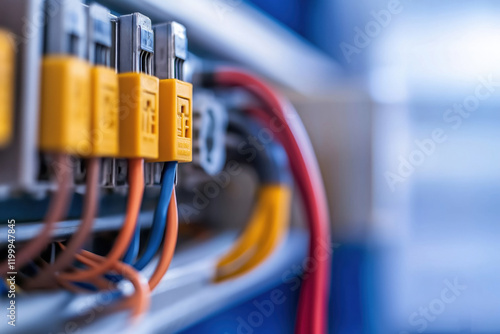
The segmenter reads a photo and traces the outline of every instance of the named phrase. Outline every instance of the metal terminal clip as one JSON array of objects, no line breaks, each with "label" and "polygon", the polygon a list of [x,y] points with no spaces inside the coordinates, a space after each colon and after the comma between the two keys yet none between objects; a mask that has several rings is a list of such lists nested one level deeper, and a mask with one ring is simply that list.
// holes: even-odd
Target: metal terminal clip
[{"label": "metal terminal clip", "polygon": [[182,25],[176,22],[170,22],[154,26],[155,36],[155,70],[156,76],[160,79],[178,79],[184,81],[184,63],[187,58],[188,42],[186,34],[186,28]]},{"label": "metal terminal clip", "polygon": [[47,22],[45,52],[47,54],[64,54],[73,55],[80,58],[85,59],[87,52],[87,13],[83,4],[77,0],[48,0],[46,4],[47,8],[47,12],[54,13]]},{"label": "metal terminal clip", "polygon": [[118,45],[118,73],[124,73],[133,72],[153,75],[153,58],[155,41],[151,21],[149,18],[139,13],[132,13],[134,14],[119,16],[117,23]]},{"label": "metal terminal clip", "polygon": [[102,65],[108,67],[112,67],[112,52],[114,40],[113,36],[112,17],[108,9],[98,4],[93,3],[88,8],[89,15],[88,30],[89,37],[88,40],[89,44],[88,51],[88,58],[91,64],[96,65]]}]

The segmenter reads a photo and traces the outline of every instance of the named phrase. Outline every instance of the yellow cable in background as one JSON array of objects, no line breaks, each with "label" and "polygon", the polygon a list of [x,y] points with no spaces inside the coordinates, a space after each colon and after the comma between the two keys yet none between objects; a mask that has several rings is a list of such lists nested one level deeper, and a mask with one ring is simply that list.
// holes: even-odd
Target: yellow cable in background
[{"label": "yellow cable in background", "polygon": [[291,198],[291,191],[288,186],[280,185],[265,185],[260,189],[258,201],[251,219],[250,223],[233,247],[218,263],[215,281],[220,282],[240,276],[249,272],[265,261],[273,252],[283,239],[288,230]]},{"label": "yellow cable in background", "polygon": [[289,223],[290,199],[291,197],[289,188],[280,188],[276,189],[276,198],[270,212],[269,221],[270,225],[268,229],[264,229],[264,232],[259,239],[259,243],[253,256],[249,261],[238,269],[233,275],[242,275],[252,270],[265,261],[273,252],[283,240],[288,231]]},{"label": "yellow cable in background", "polygon": [[270,204],[267,200],[267,196],[266,191],[263,189],[258,191],[257,202],[253,211],[251,217],[247,226],[234,245],[218,262],[218,268],[222,269],[235,261],[241,261],[245,254],[249,254],[251,249],[256,245],[261,234],[266,225],[264,223],[266,218],[267,208]]}]

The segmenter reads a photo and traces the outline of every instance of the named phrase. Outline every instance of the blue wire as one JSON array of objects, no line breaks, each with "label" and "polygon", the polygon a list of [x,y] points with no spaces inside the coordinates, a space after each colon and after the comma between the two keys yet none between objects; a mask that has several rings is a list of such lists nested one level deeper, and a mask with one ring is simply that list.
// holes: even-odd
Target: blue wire
[{"label": "blue wire", "polygon": [[[140,244],[140,224],[136,224],[136,226],[133,238],[122,261],[127,264],[133,264],[136,260],[139,254]],[[162,182],[165,182],[165,180],[169,180],[174,177],[166,175],[171,172],[175,174],[175,167],[177,163],[166,163],[162,175]],[[155,214],[155,220],[159,210],[161,205],[166,201],[164,200],[170,201],[170,199],[165,199],[164,196],[170,196],[172,193],[165,194],[163,184],[159,200]],[[164,224],[154,220],[152,228],[152,232],[156,233],[155,225],[161,235],[164,229]],[[174,169],[169,172],[169,167]],[[148,241],[148,245],[149,245],[151,238]],[[168,207],[168,202],[165,206]],[[159,246],[158,244],[155,253]],[[172,182],[172,188],[173,186],[173,180]]]},{"label": "blue wire", "polygon": [[140,243],[140,224],[138,223],[137,222],[133,238],[125,255],[124,254],[123,262],[127,264],[132,264],[137,257],[139,253]]},{"label": "blue wire", "polygon": [[88,290],[92,292],[95,292],[100,291],[93,285],[88,283],[80,282],[72,282],[73,285],[78,287],[84,289]]},{"label": "blue wire", "polygon": [[[158,203],[155,211],[154,218],[147,245],[147,247],[140,259],[135,262],[134,267],[139,270],[142,270],[151,260],[157,252],[162,240],[165,227],[167,212],[174,183],[175,173],[177,162],[169,162],[165,164],[162,176],[162,186]],[[140,225],[137,223],[133,239],[122,261],[128,264],[132,264],[138,255],[140,246]]]},{"label": "blue wire", "polygon": [[162,177],[162,186],[158,203],[155,210],[153,223],[149,235],[146,249],[140,258],[135,262],[134,267],[138,270],[142,270],[152,259],[156,254],[161,244],[166,224],[167,214],[175,179],[175,173],[177,165],[177,162],[169,162],[165,164]]}]

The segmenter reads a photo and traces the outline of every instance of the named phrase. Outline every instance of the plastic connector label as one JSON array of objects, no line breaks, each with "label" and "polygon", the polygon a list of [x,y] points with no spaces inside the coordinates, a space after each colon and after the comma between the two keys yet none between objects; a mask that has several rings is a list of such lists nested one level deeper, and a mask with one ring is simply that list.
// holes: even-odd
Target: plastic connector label
[{"label": "plastic connector label", "polygon": [[7,145],[12,136],[13,130],[13,117],[14,73],[15,69],[14,54],[14,42],[9,33],[0,30],[0,147]]},{"label": "plastic connector label", "polygon": [[91,99],[92,103],[91,108],[91,156],[117,157],[119,153],[119,124],[118,105],[119,91],[118,74],[113,69],[102,66],[96,66],[91,69]]},{"label": "plastic connector label", "polygon": [[91,78],[90,65],[85,61],[72,56],[45,56],[42,64],[42,102],[40,120],[40,149],[46,151],[81,155],[87,156],[91,153],[90,124],[91,126],[90,98]]},{"label": "plastic connector label", "polygon": [[159,130],[158,126],[159,114],[159,110],[158,106],[159,100],[159,79],[155,77],[141,73],[124,73],[118,75],[120,96],[119,105],[119,156],[125,158],[135,158],[156,159],[158,156]]},{"label": "plastic connector label", "polygon": [[192,84],[176,79],[166,79],[160,81],[160,102],[159,106],[160,118],[159,128],[160,134],[159,155],[157,159],[150,162],[162,162],[169,161],[188,162],[192,162]]}]

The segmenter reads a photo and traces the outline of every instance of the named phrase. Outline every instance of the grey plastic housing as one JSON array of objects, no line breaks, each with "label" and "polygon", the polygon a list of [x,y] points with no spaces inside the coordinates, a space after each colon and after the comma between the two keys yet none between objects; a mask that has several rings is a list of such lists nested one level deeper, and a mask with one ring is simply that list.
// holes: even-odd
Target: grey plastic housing
[{"label": "grey plastic housing", "polygon": [[30,191],[36,188],[39,165],[38,149],[40,89],[40,65],[42,57],[43,33],[44,26],[39,17],[44,17],[45,11],[42,0],[0,0],[0,8],[8,8],[9,15],[0,15],[0,28],[6,29],[15,35],[17,52],[16,57],[14,117],[14,128],[12,141],[4,148],[0,149],[0,187],[9,191]]},{"label": "grey plastic housing", "polygon": [[211,92],[198,90],[193,96],[193,163],[199,166],[209,175],[215,175],[221,172],[224,167],[226,160],[226,136],[228,124],[228,116],[227,111],[224,107]]}]

